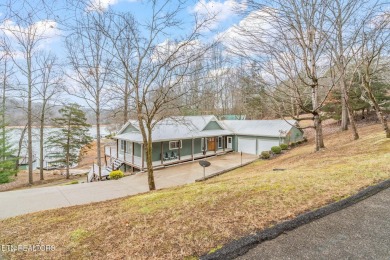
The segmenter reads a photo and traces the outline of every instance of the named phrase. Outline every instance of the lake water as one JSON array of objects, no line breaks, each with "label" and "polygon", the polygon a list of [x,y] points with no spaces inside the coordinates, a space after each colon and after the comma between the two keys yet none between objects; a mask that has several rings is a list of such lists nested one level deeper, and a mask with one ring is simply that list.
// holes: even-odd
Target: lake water
[{"label": "lake water", "polygon": [[[34,170],[39,164],[39,145],[40,141],[39,132],[39,128],[32,128],[33,138],[33,153],[35,156],[36,160],[33,165]],[[16,156],[20,138],[23,130],[22,128],[14,128],[10,127],[9,130],[10,143],[12,146],[12,148],[16,150],[15,154]],[[26,131],[23,142],[23,146],[21,154],[21,158],[27,155],[27,131]],[[47,138],[52,133],[59,130],[59,128],[44,128],[44,138]],[[101,136],[103,137],[108,135],[111,133],[107,126],[101,126]],[[96,132],[96,127],[91,127],[89,133],[95,140],[97,135]],[[44,148],[44,159],[48,152],[48,149]]]}]

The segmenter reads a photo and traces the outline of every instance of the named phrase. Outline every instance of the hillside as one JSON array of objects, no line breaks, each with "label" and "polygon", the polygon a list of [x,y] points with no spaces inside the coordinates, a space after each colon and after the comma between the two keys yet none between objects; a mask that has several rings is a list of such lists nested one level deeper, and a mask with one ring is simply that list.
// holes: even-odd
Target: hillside
[{"label": "hillside", "polygon": [[[380,125],[360,127],[361,139],[352,142],[350,132],[330,134],[325,140],[326,149],[317,153],[313,153],[313,143],[309,143],[293,149],[274,159],[267,161],[260,160],[247,166],[202,183],[197,183],[99,203],[34,213],[0,221],[0,244],[35,244],[40,240],[42,244],[55,246],[55,252],[35,252],[33,257],[47,257],[55,259],[115,259],[131,257],[133,259],[181,259],[193,256],[199,256],[219,247],[227,242],[257,230],[263,229],[283,220],[291,218],[301,213],[317,208],[355,193],[363,188],[390,178],[390,140],[386,140]],[[11,258],[24,258],[32,253],[19,252],[7,254]],[[283,168],[285,171],[273,171],[274,168]]]}]

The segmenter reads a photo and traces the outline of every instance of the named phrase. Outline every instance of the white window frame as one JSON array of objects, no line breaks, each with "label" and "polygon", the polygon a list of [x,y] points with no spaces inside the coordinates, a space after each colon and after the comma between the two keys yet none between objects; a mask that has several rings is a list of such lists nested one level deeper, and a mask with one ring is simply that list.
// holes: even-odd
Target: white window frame
[{"label": "white window frame", "polygon": [[177,146],[173,147],[172,148],[172,144],[179,144],[178,143],[180,144],[180,149],[182,148],[182,140],[176,140],[174,141],[169,141],[169,150],[175,150],[179,149],[179,147],[176,147]]},{"label": "white window frame", "polygon": [[126,141],[124,140],[120,140],[120,151],[124,152],[125,149],[124,149],[126,145]]},{"label": "white window frame", "polygon": [[132,154],[132,142],[130,141],[126,141],[126,153],[128,154]]},{"label": "white window frame", "polygon": [[222,149],[223,147],[223,138],[222,140],[223,137],[222,136],[218,136],[217,138],[218,142],[218,149]]},{"label": "white window frame", "polygon": [[207,138],[201,138],[201,149],[202,153],[203,151],[207,151]]}]

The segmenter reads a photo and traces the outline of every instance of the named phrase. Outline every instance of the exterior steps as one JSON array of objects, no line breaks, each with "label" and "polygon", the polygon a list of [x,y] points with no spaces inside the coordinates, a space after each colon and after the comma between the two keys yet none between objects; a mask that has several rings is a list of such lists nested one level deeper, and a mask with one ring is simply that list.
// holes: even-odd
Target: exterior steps
[{"label": "exterior steps", "polygon": [[114,170],[118,170],[124,163],[123,161],[119,159],[115,159],[110,165],[107,165],[106,169],[109,173],[110,172]]}]

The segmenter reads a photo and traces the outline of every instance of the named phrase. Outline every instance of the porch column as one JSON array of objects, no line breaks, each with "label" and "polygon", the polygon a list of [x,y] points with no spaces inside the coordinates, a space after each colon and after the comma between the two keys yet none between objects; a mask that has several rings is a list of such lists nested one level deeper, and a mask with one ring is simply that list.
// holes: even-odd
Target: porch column
[{"label": "porch column", "polygon": [[119,139],[117,139],[116,143],[117,151],[116,158],[119,158]]},{"label": "porch column", "polygon": [[222,136],[222,144],[223,150],[225,153],[225,140],[226,136]]},{"label": "porch column", "polygon": [[125,141],[124,146],[124,163],[126,161],[126,157],[127,147],[127,141]]},{"label": "porch column", "polygon": [[191,147],[192,155],[192,160],[194,160],[194,139],[192,139]]},{"label": "porch column", "polygon": [[183,141],[179,140],[178,153],[178,158],[180,162],[181,158],[181,154],[180,156],[181,147],[180,149],[182,142]]},{"label": "porch column", "polygon": [[144,144],[142,144],[141,149],[141,171],[143,171],[144,165]]},{"label": "porch column", "polygon": [[159,143],[161,144],[161,154],[160,152],[161,165],[163,165],[163,142]]},{"label": "porch column", "polygon": [[134,142],[132,142],[132,164],[134,167]]},{"label": "porch column", "polygon": [[217,139],[218,141],[218,137],[214,137],[214,151],[216,155],[216,152],[218,144]]}]

